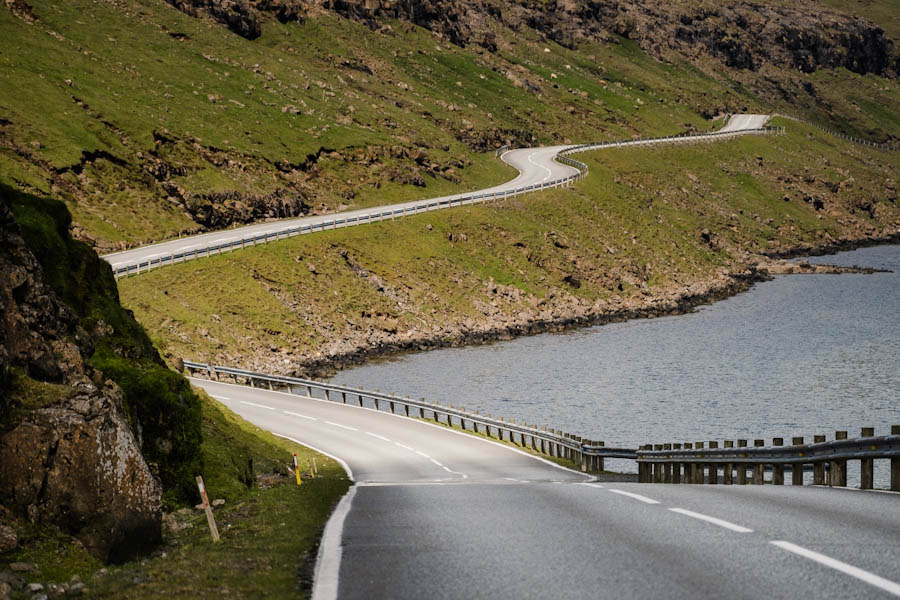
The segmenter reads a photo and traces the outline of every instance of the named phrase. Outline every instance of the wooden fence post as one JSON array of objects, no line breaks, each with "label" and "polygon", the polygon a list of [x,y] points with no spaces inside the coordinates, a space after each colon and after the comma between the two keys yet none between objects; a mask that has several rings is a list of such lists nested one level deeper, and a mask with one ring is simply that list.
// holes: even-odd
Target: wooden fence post
[{"label": "wooden fence post", "polygon": [[[738,464],[738,485],[747,485],[747,463],[742,462]],[[748,445],[748,440],[744,439],[738,439],[738,448],[746,448]]]},{"label": "wooden fence post", "polygon": [[[753,463],[753,484],[758,485],[764,485],[764,471],[765,465],[762,463]],[[754,447],[765,447],[765,441],[761,439],[755,439],[754,442]]]},{"label": "wooden fence post", "polygon": [[[784,466],[781,464],[772,464],[772,483],[775,485],[784,485]],[[783,438],[773,438],[773,446],[783,446]]]},{"label": "wooden fence post", "polygon": [[[833,486],[846,487],[847,483],[846,460],[837,460],[831,461],[830,470],[831,470],[830,485]],[[847,440],[847,431],[835,431],[835,440]]]},{"label": "wooden fence post", "polygon": [[212,510],[204,484],[202,476],[196,476],[196,480],[200,493],[202,502],[206,515],[211,534],[214,542],[218,542],[220,538],[214,519]]},{"label": "wooden fence post", "polygon": [[[813,485],[826,485],[825,468],[825,463],[822,461],[814,463],[813,481]],[[825,435],[814,435],[814,443],[820,443],[825,442]]]},{"label": "wooden fence post", "polygon": [[[728,485],[733,485],[733,477],[734,463],[726,463],[723,475],[723,484]],[[724,446],[726,449],[730,449],[734,447],[734,443],[732,439],[724,441]]]},{"label": "wooden fence post", "polygon": [[[874,481],[874,460],[871,458],[865,458],[860,460],[860,467],[861,489],[872,489]],[[863,427],[861,430],[861,438],[867,438],[874,437],[874,427]]]},{"label": "wooden fence post", "polygon": [[[792,465],[792,485],[797,485],[802,486],[804,483],[803,463],[797,463]],[[792,437],[792,446],[800,446],[804,444],[804,437]]]}]

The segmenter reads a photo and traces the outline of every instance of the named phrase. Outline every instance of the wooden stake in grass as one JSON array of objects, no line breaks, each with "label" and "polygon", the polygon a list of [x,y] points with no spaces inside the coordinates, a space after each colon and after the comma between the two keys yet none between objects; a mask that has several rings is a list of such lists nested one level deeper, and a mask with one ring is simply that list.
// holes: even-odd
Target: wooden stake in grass
[{"label": "wooden stake in grass", "polygon": [[309,457],[307,457],[306,461],[309,474],[311,479],[315,478],[315,475]]},{"label": "wooden stake in grass", "polygon": [[220,538],[214,519],[212,510],[203,481],[202,476],[198,475],[196,479],[209,526],[211,533],[214,542],[218,542]]},{"label": "wooden stake in grass", "polygon": [[317,478],[318,473],[316,459],[314,455],[312,459],[312,461],[314,474]]},{"label": "wooden stake in grass", "polygon": [[296,478],[296,482],[299,487],[301,484],[301,479],[299,467],[299,463],[298,458],[296,453],[293,453],[293,457],[294,473]]}]

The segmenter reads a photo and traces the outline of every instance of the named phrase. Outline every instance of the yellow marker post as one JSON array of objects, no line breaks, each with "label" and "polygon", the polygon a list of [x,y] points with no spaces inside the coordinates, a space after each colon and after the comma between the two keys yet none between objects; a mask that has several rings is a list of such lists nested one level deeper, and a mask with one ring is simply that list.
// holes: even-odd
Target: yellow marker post
[{"label": "yellow marker post", "polygon": [[299,467],[299,463],[298,458],[296,453],[294,453],[293,456],[294,471],[297,485],[301,485],[301,479]]}]

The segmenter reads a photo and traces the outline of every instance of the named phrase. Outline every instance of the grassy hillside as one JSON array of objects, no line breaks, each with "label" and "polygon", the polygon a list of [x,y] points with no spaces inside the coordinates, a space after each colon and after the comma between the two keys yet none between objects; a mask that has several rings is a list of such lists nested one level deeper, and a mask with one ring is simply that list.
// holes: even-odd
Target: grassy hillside
[{"label": "grassy hillside", "polygon": [[[23,546],[17,551],[2,555],[3,561],[35,563],[38,570],[25,574],[28,582],[63,584],[76,575],[87,585],[83,594],[93,598],[215,597],[230,593],[244,598],[264,588],[271,597],[308,596],[311,565],[320,534],[333,506],[350,485],[343,470],[333,460],[257,429],[200,391],[203,436],[204,478],[211,499],[225,499],[225,504],[214,511],[222,542],[213,545],[203,512],[188,508],[167,515],[162,546],[149,557],[108,569],[65,536],[46,527],[17,523]],[[299,488],[285,474],[284,467],[292,461],[292,453],[297,453],[302,465],[315,455],[320,476],[312,481],[306,477]]]},{"label": "grassy hillside", "polygon": [[[4,9],[0,15],[0,180],[63,200],[74,216],[76,235],[103,250],[171,237],[178,233],[303,212],[319,212],[434,195],[502,180],[509,172],[483,152],[509,141],[521,144],[595,140],[667,133],[711,126],[705,118],[721,111],[766,110],[776,99],[753,96],[736,73],[707,69],[711,76],[684,62],[661,63],[622,38],[584,43],[572,50],[545,40],[531,28],[516,32],[496,27],[497,51],[454,46],[407,22],[393,22],[378,31],[323,10],[301,23],[265,22],[262,36],[250,42],[208,19],[188,17],[162,0],[131,0],[115,3],[41,1],[32,3],[37,20],[31,24]],[[898,96],[897,80],[824,71],[803,75],[811,91],[788,108],[797,113],[822,113],[856,133],[900,136],[895,100]]]},{"label": "grassy hillside", "polygon": [[672,299],[703,288],[726,272],[739,272],[767,253],[825,246],[844,239],[864,239],[898,232],[900,219],[895,190],[900,171],[894,154],[849,145],[801,124],[788,121],[788,135],[744,138],[710,145],[605,150],[581,155],[590,165],[590,174],[573,189],[523,196],[496,203],[302,237],[188,263],[119,281],[123,297],[166,354],[285,372],[354,353],[474,339],[493,329],[525,329],[539,321],[562,321],[571,316],[602,313]]}]

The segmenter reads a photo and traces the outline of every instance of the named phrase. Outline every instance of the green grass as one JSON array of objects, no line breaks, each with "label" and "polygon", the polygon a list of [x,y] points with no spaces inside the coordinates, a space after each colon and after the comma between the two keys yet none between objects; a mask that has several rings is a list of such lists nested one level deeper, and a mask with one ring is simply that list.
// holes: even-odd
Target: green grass
[{"label": "green grass", "polygon": [[[2,560],[36,563],[39,570],[26,576],[29,581],[62,583],[77,575],[87,584],[89,597],[106,598],[212,597],[229,593],[243,598],[264,590],[268,597],[307,596],[311,562],[322,530],[333,506],[351,485],[343,470],[334,460],[258,429],[199,391],[202,401],[203,473],[210,500],[223,498],[226,504],[214,512],[222,542],[213,544],[203,512],[188,508],[171,515],[182,528],[178,532],[165,528],[163,544],[152,556],[100,572],[102,565],[66,536],[49,528],[31,525],[24,521],[16,523],[24,542],[23,549],[2,556]],[[284,476],[286,465],[290,464],[295,452],[303,466],[315,456],[320,476],[312,480],[305,476],[299,488],[292,479]],[[274,483],[273,488],[261,489],[257,482],[258,475]]]},{"label": "green grass", "polygon": [[[21,188],[64,200],[75,220],[78,235],[105,250],[165,238],[202,228],[185,211],[186,206],[205,203],[206,195],[231,191],[246,195],[279,193],[304,200],[315,213],[401,201],[482,187],[507,172],[487,155],[470,150],[477,137],[490,149],[509,137],[521,143],[577,142],[669,133],[714,126],[699,115],[712,111],[768,111],[774,107],[729,73],[707,66],[654,60],[629,39],[584,43],[572,50],[545,40],[527,28],[518,33],[497,27],[497,53],[439,43],[429,31],[400,22],[391,23],[393,34],[376,33],[362,24],[324,12],[297,24],[266,21],[261,38],[250,42],[207,20],[188,17],[161,0],[128,0],[120,4],[34,1],[39,22],[28,25],[7,11],[0,12],[0,125],[5,143],[0,145],[0,178]],[[792,74],[801,93],[790,105],[774,106],[863,136],[900,136],[896,102],[898,81],[838,71]],[[252,218],[244,209],[226,206],[216,227]],[[101,158],[83,163],[84,153],[102,152]],[[802,81],[814,85],[816,97],[802,91]],[[169,197],[176,186],[187,198]],[[283,163],[303,168],[278,170]],[[419,150],[428,157],[416,163]]]},{"label": "green grass", "polygon": [[[704,145],[604,150],[579,156],[590,164],[590,176],[571,189],[517,197],[503,202],[427,214],[368,226],[323,232],[178,265],[119,282],[122,299],[172,356],[222,363],[268,358],[287,371],[320,357],[381,344],[401,343],[405,339],[440,339],[457,330],[517,319],[523,314],[535,319],[549,318],[562,306],[601,311],[644,299],[648,294],[675,295],[687,286],[710,281],[719,271],[743,269],[750,256],[822,244],[841,238],[856,238],[897,227],[900,208],[884,194],[884,177],[897,178],[897,166],[891,154],[848,144],[804,125],[788,121],[787,136],[747,136],[734,141]],[[859,207],[874,199],[877,205],[875,219]],[[806,198],[823,198],[827,208],[818,212]],[[716,234],[715,248],[703,241],[703,229]],[[566,277],[579,279],[579,288],[566,283]],[[840,193],[831,189],[846,181]]]}]

